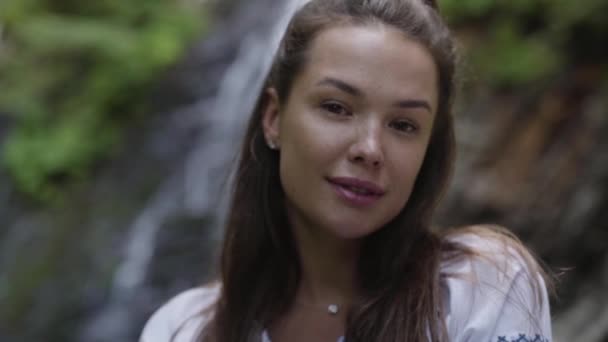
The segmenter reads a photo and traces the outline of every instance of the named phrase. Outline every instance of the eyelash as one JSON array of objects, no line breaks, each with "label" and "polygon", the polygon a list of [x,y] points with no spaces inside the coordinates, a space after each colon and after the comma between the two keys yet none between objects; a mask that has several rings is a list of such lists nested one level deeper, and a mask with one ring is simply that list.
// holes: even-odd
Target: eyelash
[{"label": "eyelash", "polygon": [[[333,115],[342,116],[347,116],[351,115],[350,111],[343,105],[339,103],[335,102],[326,102],[321,104],[321,108]],[[415,133],[418,129],[418,127],[410,122],[405,120],[397,120],[390,123],[388,127],[394,128],[399,131],[405,133]]]},{"label": "eyelash", "polygon": [[321,108],[330,113],[334,115],[342,116],[346,116],[351,114],[349,110],[343,105],[339,103],[335,102],[327,102],[321,104]]},{"label": "eyelash", "polygon": [[[417,131],[418,127],[415,125],[407,121],[401,120],[399,121],[395,121],[390,123],[389,126],[395,128],[399,131],[406,133],[413,133]],[[395,127],[395,125],[404,126],[406,127],[398,127],[400,128]]]}]

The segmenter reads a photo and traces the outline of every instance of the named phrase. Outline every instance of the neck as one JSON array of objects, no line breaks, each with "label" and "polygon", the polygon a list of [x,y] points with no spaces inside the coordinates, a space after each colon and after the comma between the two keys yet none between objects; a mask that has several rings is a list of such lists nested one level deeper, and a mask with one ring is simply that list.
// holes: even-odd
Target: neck
[{"label": "neck", "polygon": [[293,224],[294,237],[298,246],[302,270],[301,279],[296,297],[296,301],[322,307],[331,304],[336,304],[342,306],[348,306],[357,294],[357,286],[356,271],[360,245],[360,240],[343,240],[331,235],[323,230],[300,224]]}]

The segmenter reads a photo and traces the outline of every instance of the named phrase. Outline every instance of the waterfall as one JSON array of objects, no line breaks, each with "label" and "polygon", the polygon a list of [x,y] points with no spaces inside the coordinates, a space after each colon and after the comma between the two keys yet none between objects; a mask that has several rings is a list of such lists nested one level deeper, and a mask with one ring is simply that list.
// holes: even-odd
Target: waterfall
[{"label": "waterfall", "polygon": [[[132,305],[135,294],[143,289],[146,276],[151,268],[151,262],[160,229],[167,220],[175,216],[198,217],[212,216],[218,218],[210,238],[218,240],[227,208],[227,189],[231,167],[249,115],[271,63],[274,52],[291,15],[305,0],[279,1],[282,8],[269,29],[254,29],[241,36],[237,56],[225,73],[218,87],[217,94],[209,106],[209,99],[203,99],[183,111],[200,116],[200,124],[204,129],[186,159],[183,167],[178,167],[161,185],[128,228],[124,248],[124,256],[115,273],[107,304],[86,326],[81,334],[81,341],[126,341],[132,339],[134,324]],[[260,1],[245,1],[239,6],[250,7],[240,11],[257,11],[257,16],[268,16],[267,6],[259,6]]]}]

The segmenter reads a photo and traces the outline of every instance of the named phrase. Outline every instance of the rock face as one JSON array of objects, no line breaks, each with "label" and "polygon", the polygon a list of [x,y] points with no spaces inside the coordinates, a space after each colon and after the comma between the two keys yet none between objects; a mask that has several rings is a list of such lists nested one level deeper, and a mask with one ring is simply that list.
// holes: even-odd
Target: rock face
[{"label": "rock face", "polygon": [[566,73],[558,80],[548,83],[534,93],[525,91],[505,95],[497,91],[489,93],[477,92],[480,96],[458,112],[458,137],[461,154],[453,187],[442,208],[440,222],[448,224],[465,224],[475,222],[495,222],[509,227],[518,235],[557,273],[562,273],[557,284],[559,301],[554,301],[555,321],[555,339],[561,341],[604,341],[608,334],[608,303],[605,294],[608,290],[608,228],[605,220],[608,207],[608,108],[608,83],[600,77],[599,66],[580,66]]},{"label": "rock face", "polygon": [[[274,38],[269,20],[275,22],[289,2],[278,0],[232,1],[238,5],[206,40],[195,46],[166,79],[156,95],[160,113],[134,129],[122,154],[101,166],[91,183],[74,190],[67,202],[54,208],[38,208],[19,196],[0,170],[0,275],[0,341],[134,341],[146,317],[165,300],[180,291],[207,280],[213,272],[220,220],[223,187],[244,121],[260,80]],[[566,270],[557,284],[559,300],[554,302],[555,340],[601,342],[608,338],[608,180],[608,82],[601,77],[600,65],[575,66],[534,89],[493,90],[471,84],[456,109],[459,155],[454,181],[436,218],[439,226],[491,222],[510,227],[555,271]],[[8,125],[0,121],[0,144]],[[218,114],[218,109],[235,114],[234,118]]]}]

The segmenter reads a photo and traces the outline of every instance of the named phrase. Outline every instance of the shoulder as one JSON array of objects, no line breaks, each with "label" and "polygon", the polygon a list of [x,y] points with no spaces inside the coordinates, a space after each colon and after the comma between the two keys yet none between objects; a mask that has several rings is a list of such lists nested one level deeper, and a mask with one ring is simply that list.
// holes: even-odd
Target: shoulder
[{"label": "shoulder", "polygon": [[194,337],[198,334],[200,328],[204,326],[212,318],[212,309],[219,295],[221,286],[217,283],[208,286],[195,288],[187,290],[175,296],[158,309],[150,318],[145,325],[139,340],[141,342],[167,342],[171,341],[180,342],[187,342],[194,341]]},{"label": "shoulder", "polygon": [[444,236],[447,254],[443,261],[441,270],[446,319],[449,334],[452,341],[532,341],[543,342],[551,340],[551,330],[548,297],[542,269],[528,250],[514,237],[501,228],[476,226],[458,230]]},{"label": "shoulder", "polygon": [[443,236],[444,255],[441,270],[443,274],[450,275],[460,274],[477,275],[503,275],[508,276],[523,270],[532,271],[539,267],[529,251],[510,233],[503,228],[494,226],[470,226],[452,230]]}]

